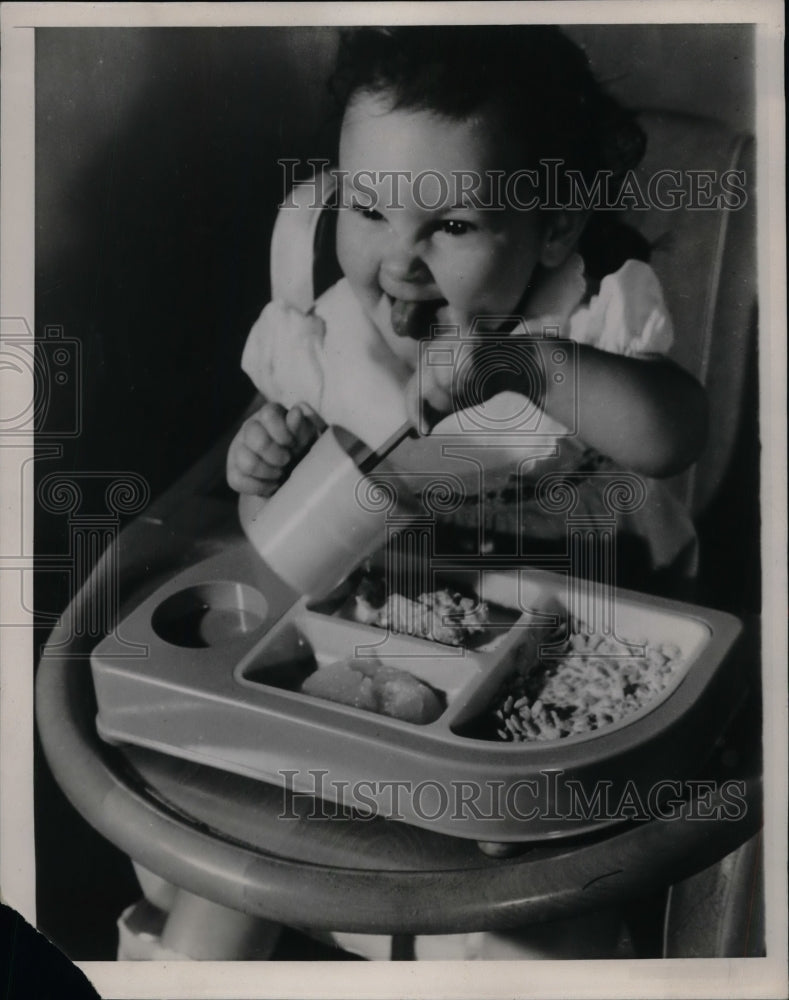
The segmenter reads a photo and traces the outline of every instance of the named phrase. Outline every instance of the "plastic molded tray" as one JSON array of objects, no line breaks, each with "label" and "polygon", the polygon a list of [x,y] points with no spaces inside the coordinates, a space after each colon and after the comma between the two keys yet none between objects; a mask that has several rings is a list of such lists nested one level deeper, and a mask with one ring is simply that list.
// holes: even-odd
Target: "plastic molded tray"
[{"label": "plastic molded tray", "polygon": [[[682,797],[681,780],[694,775],[724,729],[742,693],[736,661],[730,654],[741,624],[728,614],[620,590],[607,608],[593,586],[566,576],[528,569],[435,569],[435,584],[465,584],[494,607],[496,627],[477,648],[461,649],[349,621],[347,592],[312,607],[287,589],[245,542],[184,571],[141,603],[94,651],[91,662],[98,703],[98,731],[107,740],[137,744],[317,796],[315,813],[321,815],[320,800],[371,810],[443,833],[485,841],[526,841],[573,835],[662,811],[666,797]],[[558,623],[567,622],[570,599],[622,641],[676,644],[682,663],[668,687],[641,711],[594,733],[543,742],[499,742],[465,736],[470,723],[487,709],[506,677],[535,656]],[[435,688],[446,707],[430,724],[415,724],[313,697],[297,690],[309,671],[350,656],[370,656],[407,671]],[[129,656],[129,641],[147,646],[147,655]]]}]

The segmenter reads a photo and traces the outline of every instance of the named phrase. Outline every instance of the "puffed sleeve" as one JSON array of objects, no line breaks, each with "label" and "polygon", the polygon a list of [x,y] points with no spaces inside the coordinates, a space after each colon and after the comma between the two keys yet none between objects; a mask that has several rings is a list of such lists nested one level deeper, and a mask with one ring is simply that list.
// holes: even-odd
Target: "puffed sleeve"
[{"label": "puffed sleeve", "polygon": [[585,343],[613,353],[631,356],[668,353],[673,343],[673,328],[659,280],[650,266],[640,261],[629,260],[618,271],[602,279],[599,292],[587,305],[577,310],[570,319],[570,338],[580,343]]},{"label": "puffed sleeve", "polygon": [[242,356],[241,367],[262,394],[270,401],[280,403],[289,408],[298,403],[306,403],[320,413],[324,384],[323,369],[321,356],[325,330],[323,319],[313,314],[304,314],[295,308],[278,301],[272,301],[267,305],[250,331]]}]

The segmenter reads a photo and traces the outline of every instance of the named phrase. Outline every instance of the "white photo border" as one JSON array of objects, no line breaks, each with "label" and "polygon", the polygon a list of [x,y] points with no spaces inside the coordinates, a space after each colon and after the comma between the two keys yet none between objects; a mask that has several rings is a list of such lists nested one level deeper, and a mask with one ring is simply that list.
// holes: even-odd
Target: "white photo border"
[{"label": "white photo border", "polygon": [[[521,21],[582,24],[673,23],[739,23],[756,25],[760,370],[762,537],[764,613],[763,664],[770,695],[764,700],[766,896],[767,959],[624,961],[586,963],[534,962],[527,969],[516,963],[403,962],[382,970],[377,963],[267,963],[264,971],[258,963],[78,963],[102,995],[120,998],[175,997],[516,997],[781,997],[786,992],[786,731],[786,478],[785,164],[783,74],[783,5],[771,0],[688,2],[683,0],[568,2],[543,3],[330,3],[3,4],[2,13],[2,303],[0,317],[26,317],[33,330],[34,31],[43,26],[288,25]],[[0,882],[3,900],[35,923],[35,866],[33,852],[33,643],[28,629],[0,628],[0,768]],[[33,440],[0,447],[2,494],[0,552],[32,553],[32,518],[19,519],[22,506],[32,501],[18,491],[20,463],[32,457]],[[0,626],[12,605],[17,621],[19,597],[0,573]],[[27,537],[18,538],[22,523]]]}]

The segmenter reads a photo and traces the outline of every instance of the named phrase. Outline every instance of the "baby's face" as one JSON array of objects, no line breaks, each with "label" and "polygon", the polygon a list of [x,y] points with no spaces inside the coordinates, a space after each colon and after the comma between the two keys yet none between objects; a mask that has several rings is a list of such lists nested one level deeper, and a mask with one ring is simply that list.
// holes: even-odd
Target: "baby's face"
[{"label": "baby's face", "polygon": [[[474,318],[515,313],[544,250],[544,225],[537,211],[522,211],[506,206],[493,209],[475,208],[467,194],[456,202],[460,176],[475,171],[482,179],[501,166],[501,156],[483,121],[452,121],[428,111],[392,110],[386,97],[363,94],[354,97],[344,117],[340,146],[340,170],[348,172],[338,220],[337,250],[341,268],[368,316],[398,356],[409,365],[416,365],[419,339],[430,335],[431,323],[451,324],[467,332]],[[477,200],[487,201],[489,193],[484,185],[476,190]],[[395,171],[406,172],[396,181],[392,178]]]}]

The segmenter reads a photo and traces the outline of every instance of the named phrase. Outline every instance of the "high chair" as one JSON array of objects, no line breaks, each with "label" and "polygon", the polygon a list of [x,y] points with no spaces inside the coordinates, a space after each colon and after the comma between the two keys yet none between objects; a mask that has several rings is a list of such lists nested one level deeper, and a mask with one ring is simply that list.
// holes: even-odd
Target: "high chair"
[{"label": "high chair", "polygon": [[[110,746],[98,738],[88,656],[100,636],[69,628],[115,573],[120,581],[121,610],[136,604],[169,575],[240,538],[235,504],[222,487],[227,439],[131,524],[104,556],[51,637],[37,673],[37,718],[44,750],[55,777],[82,816],[135,861],[146,899],[125,921],[125,957],[266,958],[274,951],[278,925],[394,935],[394,955],[409,957],[402,935],[444,934],[517,927],[652,898],[664,906],[667,887],[676,886],[666,910],[664,955],[757,955],[762,944],[747,935],[750,915],[760,907],[758,832],[761,820],[757,652],[747,641],[742,648],[744,685],[751,684],[751,701],[709,765],[715,775],[744,781],[746,810],[737,821],[649,820],[558,843],[538,843],[517,856],[501,859],[482,854],[476,844],[381,819],[361,822],[342,812],[323,823],[281,821],[282,792],[272,786],[133,746]],[[656,246],[653,263],[663,282],[676,325],[675,358],[707,385],[711,407],[710,444],[697,465],[672,484],[698,517],[720,488],[732,459],[740,423],[745,368],[752,345],[755,286],[753,207],[750,201],[740,211],[696,210],[632,213],[632,220]],[[310,208],[311,190],[295,191],[296,208],[280,210],[272,240],[272,293],[304,309],[340,275],[332,253],[331,213]],[[652,111],[643,115],[650,148],[639,175],[644,178],[662,168],[681,171],[686,191],[690,169],[753,171],[752,142],[711,121]],[[700,919],[690,878],[719,896],[718,914]]]}]

